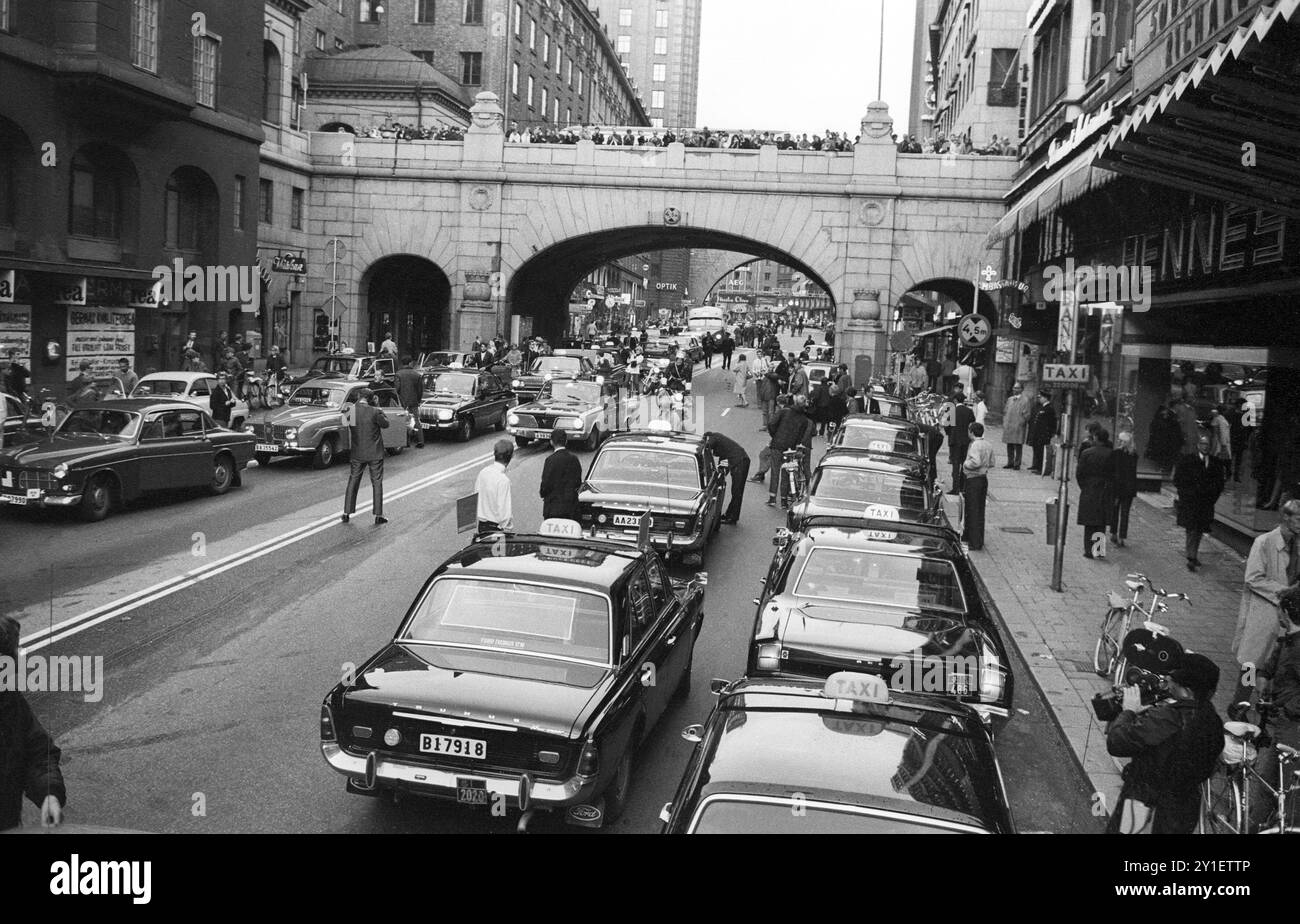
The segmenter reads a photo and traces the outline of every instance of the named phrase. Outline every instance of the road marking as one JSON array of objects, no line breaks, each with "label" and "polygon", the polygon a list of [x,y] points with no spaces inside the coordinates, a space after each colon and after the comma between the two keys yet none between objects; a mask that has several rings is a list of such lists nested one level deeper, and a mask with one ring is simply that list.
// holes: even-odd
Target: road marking
[{"label": "road marking", "polygon": [[[315,535],[334,525],[342,526],[339,513],[332,513],[218,560],[135,592],[36,632],[19,642],[24,652],[31,653],[148,604]],[[385,501],[397,500],[463,473],[490,460],[491,453],[468,460],[444,471],[420,479],[385,496]],[[373,507],[367,502],[358,506],[354,516],[361,515]]]}]

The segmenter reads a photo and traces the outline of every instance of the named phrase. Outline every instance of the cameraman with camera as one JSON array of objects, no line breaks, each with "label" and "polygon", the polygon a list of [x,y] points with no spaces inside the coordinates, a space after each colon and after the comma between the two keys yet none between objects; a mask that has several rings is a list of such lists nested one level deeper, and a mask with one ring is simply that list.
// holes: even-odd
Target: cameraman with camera
[{"label": "cameraman with camera", "polygon": [[1213,661],[1201,654],[1189,653],[1169,676],[1165,698],[1153,704],[1143,704],[1141,688],[1136,684],[1123,688],[1122,711],[1107,726],[1107,750],[1112,756],[1133,758],[1123,772],[1124,781],[1118,804],[1107,825],[1107,833],[1119,833],[1126,800],[1141,801],[1152,808],[1151,834],[1193,833],[1198,821],[1201,783],[1208,779],[1223,748],[1223,724],[1211,702],[1221,674]]}]

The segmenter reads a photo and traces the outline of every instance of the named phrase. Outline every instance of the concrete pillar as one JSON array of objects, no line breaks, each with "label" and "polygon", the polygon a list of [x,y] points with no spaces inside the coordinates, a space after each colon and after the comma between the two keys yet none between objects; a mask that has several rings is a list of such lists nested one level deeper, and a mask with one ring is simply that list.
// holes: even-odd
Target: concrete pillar
[{"label": "concrete pillar", "polygon": [[885,375],[888,371],[887,366],[888,346],[886,329],[881,317],[880,294],[877,289],[860,289],[854,291],[854,299],[849,311],[849,317],[841,323],[836,339],[836,354],[838,361],[847,364],[855,386],[866,386],[868,377]]},{"label": "concrete pillar", "polygon": [[892,178],[896,176],[897,148],[892,136],[893,121],[889,114],[888,105],[883,100],[870,103],[867,112],[861,121],[861,137],[854,150],[854,174]]},{"label": "concrete pillar", "polygon": [[504,116],[496,94],[485,91],[477,95],[475,105],[470,109],[471,123],[465,134],[462,154],[463,162],[502,164],[504,157]]},{"label": "concrete pillar", "polygon": [[492,273],[487,272],[464,272],[460,292],[455,291],[456,287],[453,283],[452,304],[460,306],[455,315],[455,328],[453,332],[453,341],[456,349],[464,350],[471,346],[476,337],[484,340],[491,339],[499,332],[508,335],[508,331],[499,331],[497,313],[493,303]]}]

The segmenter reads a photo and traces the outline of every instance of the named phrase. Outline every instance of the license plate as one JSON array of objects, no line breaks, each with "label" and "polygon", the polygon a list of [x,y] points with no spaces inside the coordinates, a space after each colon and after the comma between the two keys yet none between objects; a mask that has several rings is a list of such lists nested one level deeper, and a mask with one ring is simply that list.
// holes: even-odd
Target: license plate
[{"label": "license plate", "polygon": [[551,435],[552,431],[548,430],[539,429],[532,431],[532,435],[534,438],[545,439],[549,439]]},{"label": "license plate", "polygon": [[0,495],[0,501],[15,505],[26,505],[28,502],[28,498],[24,496],[10,495]]},{"label": "license plate", "polygon": [[457,778],[456,782],[457,802],[462,804],[481,805],[487,806],[488,802],[488,793],[486,781],[462,778]]},{"label": "license plate", "polygon": [[487,755],[487,742],[480,739],[474,739],[442,735],[420,734],[419,748],[421,752],[446,756],[464,757],[483,760]]},{"label": "license plate", "polygon": [[615,514],[613,518],[613,525],[618,526],[628,526],[637,527],[640,525],[641,515]]},{"label": "license plate", "polygon": [[279,447],[278,444],[272,443],[257,443],[255,446],[255,451],[260,452],[275,453],[279,451]]},{"label": "license plate", "polygon": [[965,674],[950,674],[947,678],[948,695],[966,696],[971,694],[971,688],[970,677]]}]

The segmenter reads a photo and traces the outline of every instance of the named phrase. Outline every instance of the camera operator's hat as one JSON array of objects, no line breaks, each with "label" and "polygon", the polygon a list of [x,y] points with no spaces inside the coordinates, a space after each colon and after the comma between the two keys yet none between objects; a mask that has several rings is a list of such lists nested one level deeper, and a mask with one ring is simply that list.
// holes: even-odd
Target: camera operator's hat
[{"label": "camera operator's hat", "polygon": [[1207,696],[1213,693],[1217,687],[1220,676],[1220,670],[1214,662],[1204,655],[1196,653],[1188,653],[1182,660],[1180,665],[1168,675],[1174,681],[1201,696]]}]

